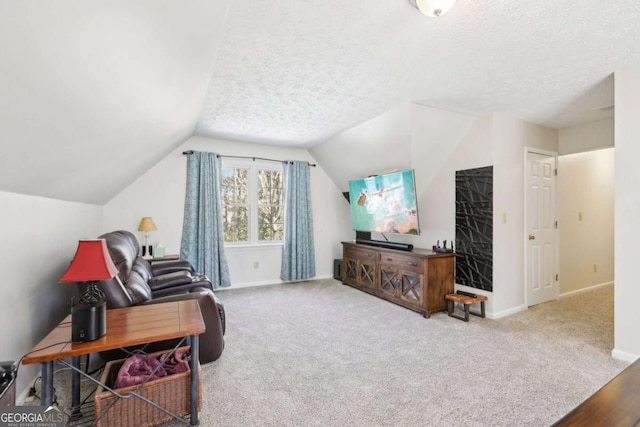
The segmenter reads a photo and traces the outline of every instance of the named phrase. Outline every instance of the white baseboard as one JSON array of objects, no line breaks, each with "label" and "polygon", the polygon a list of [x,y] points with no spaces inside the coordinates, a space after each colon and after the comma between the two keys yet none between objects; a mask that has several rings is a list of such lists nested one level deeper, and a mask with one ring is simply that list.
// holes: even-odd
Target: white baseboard
[{"label": "white baseboard", "polygon": [[560,294],[559,297],[561,299],[579,294],[586,292],[593,291],[593,290],[607,286],[613,285],[614,281],[609,281],[611,282],[607,282],[590,286],[580,289]]},{"label": "white baseboard", "polygon": [[631,363],[635,362],[636,360],[640,358],[640,356],[638,355],[622,351],[614,348],[611,352],[612,357],[615,359]]},{"label": "white baseboard", "polygon": [[276,280],[263,281],[255,282],[235,283],[230,286],[226,287],[220,287],[215,289],[215,292],[219,292],[236,289],[243,288],[255,287],[273,285],[285,283],[278,279]]},{"label": "white baseboard", "polygon": [[334,279],[333,274],[325,274],[323,275],[318,275],[312,278],[307,280],[317,280]]},{"label": "white baseboard", "polygon": [[[498,312],[492,313],[487,312],[487,317],[492,319],[496,319],[504,317],[523,311],[527,310],[527,306],[523,305]],[[577,290],[561,294],[559,296],[560,299],[565,298],[582,293],[591,291],[607,286],[611,286],[615,282],[607,282],[598,284]]]},{"label": "white baseboard", "polygon": [[494,313],[487,313],[487,317],[491,319],[497,319],[518,313],[527,310],[527,308],[524,304],[520,306],[514,307],[509,309]]},{"label": "white baseboard", "polygon": [[[234,284],[228,287],[220,287],[215,290],[216,292],[221,291],[253,287],[274,285],[288,283],[293,283],[291,282],[286,282],[279,279],[274,280],[263,281],[253,282],[249,282]],[[313,278],[297,281],[295,282],[301,282],[315,280],[331,279],[334,276],[331,274],[327,274],[323,275],[314,276]]]}]

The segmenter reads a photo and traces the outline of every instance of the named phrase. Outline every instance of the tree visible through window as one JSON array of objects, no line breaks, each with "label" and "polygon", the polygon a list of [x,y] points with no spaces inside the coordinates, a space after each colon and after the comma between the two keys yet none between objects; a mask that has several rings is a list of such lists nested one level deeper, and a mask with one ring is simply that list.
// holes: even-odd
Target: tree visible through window
[{"label": "tree visible through window", "polygon": [[260,168],[253,165],[248,167],[236,166],[224,166],[222,170],[222,202],[224,237],[226,243],[254,243],[277,242],[283,240],[284,220],[283,189],[283,177],[282,170]]},{"label": "tree visible through window", "polygon": [[249,170],[245,168],[234,168],[224,167],[222,170],[222,206],[224,234],[224,242],[249,242],[249,205],[248,180]]},{"label": "tree visible through window", "polygon": [[283,192],[283,179],[281,171],[265,170],[258,170],[258,177],[259,186],[258,195],[258,237],[259,241],[283,241],[284,219]]}]

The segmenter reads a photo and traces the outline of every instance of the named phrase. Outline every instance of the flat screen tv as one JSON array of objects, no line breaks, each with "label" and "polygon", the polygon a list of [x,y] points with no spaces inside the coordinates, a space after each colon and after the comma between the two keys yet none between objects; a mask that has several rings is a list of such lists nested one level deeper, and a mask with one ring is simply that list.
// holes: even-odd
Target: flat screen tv
[{"label": "flat screen tv", "polygon": [[349,181],[349,196],[353,229],[357,231],[419,235],[419,229],[414,173],[413,169],[404,171]]}]

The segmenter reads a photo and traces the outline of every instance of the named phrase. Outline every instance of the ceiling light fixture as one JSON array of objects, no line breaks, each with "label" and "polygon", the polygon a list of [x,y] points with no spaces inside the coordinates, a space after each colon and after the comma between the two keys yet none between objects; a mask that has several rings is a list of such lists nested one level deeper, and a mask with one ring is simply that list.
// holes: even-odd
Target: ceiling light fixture
[{"label": "ceiling light fixture", "polygon": [[410,0],[411,3],[422,13],[427,16],[432,17],[438,17],[446,13],[453,7],[457,0]]}]

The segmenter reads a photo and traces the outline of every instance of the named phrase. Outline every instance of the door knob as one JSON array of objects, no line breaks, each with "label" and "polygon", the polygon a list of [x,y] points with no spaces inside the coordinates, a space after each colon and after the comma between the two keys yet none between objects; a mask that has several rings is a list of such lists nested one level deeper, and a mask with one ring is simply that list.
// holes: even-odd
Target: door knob
[{"label": "door knob", "polygon": [[529,235],[528,238],[530,240],[535,240],[535,236],[533,235]]}]

